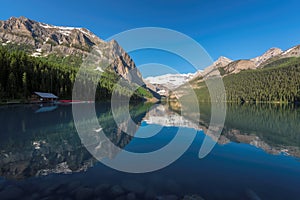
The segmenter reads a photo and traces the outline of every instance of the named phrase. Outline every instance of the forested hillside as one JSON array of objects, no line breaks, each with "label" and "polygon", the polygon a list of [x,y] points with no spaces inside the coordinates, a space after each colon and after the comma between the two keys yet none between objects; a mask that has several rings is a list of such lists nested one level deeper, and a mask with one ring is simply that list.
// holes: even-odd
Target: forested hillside
[{"label": "forested hillside", "polygon": [[264,68],[260,69],[243,71],[237,74],[233,74],[228,76],[225,76],[223,80],[225,85],[227,98],[228,101],[244,101],[281,102],[295,102],[300,100],[300,58],[290,58],[288,59],[278,60],[265,66]]},{"label": "forested hillside", "polygon": [[[3,46],[0,46],[0,101],[4,101],[14,99],[21,99],[25,100],[29,98],[34,91],[51,92],[57,95],[61,98],[71,98],[72,94],[72,88],[80,62],[78,65],[78,58],[67,57],[64,61],[60,58],[56,57],[39,57],[39,58],[30,56],[24,51]],[[115,87],[115,83],[121,78],[117,74],[107,71],[102,74],[101,80],[96,80],[99,81],[96,97],[97,100],[104,100],[110,98],[112,92]],[[137,90],[132,98],[152,97],[151,93],[146,89],[141,87]],[[117,90],[120,95],[128,95],[129,93],[128,88],[122,87],[116,87]]]},{"label": "forested hillside", "polygon": [[[223,77],[227,101],[236,102],[298,102],[300,99],[300,58],[294,57],[290,58],[285,58],[274,61],[266,65],[262,69],[244,70],[236,74],[231,74]],[[196,93],[199,101],[210,101],[210,97],[205,82],[197,79],[190,82]]]}]

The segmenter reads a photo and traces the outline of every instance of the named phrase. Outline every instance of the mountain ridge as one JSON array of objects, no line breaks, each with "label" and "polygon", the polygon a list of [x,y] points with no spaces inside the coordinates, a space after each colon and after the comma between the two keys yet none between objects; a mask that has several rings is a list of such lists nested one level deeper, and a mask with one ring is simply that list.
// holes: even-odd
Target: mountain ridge
[{"label": "mountain ridge", "polygon": [[[221,76],[225,76],[229,74],[233,74],[238,73],[244,70],[253,69],[257,69],[262,68],[266,65],[275,60],[283,58],[298,57],[300,56],[300,45],[296,45],[296,46],[290,48],[284,51],[279,48],[275,47],[273,47],[269,49],[262,54],[258,56],[253,58],[245,59],[232,60],[223,56],[221,56],[211,65],[207,67],[202,71],[204,72],[198,72],[194,78],[193,79],[206,76],[207,75],[216,75],[220,74]],[[219,72],[215,71],[219,69]]]},{"label": "mountain ridge", "polygon": [[[4,43],[8,41],[18,43],[25,43],[32,46],[36,49],[40,49],[43,51],[40,55],[46,55],[52,52],[63,53],[69,55],[86,54],[91,46],[97,44],[106,43],[90,31],[84,28],[66,27],[50,25],[45,23],[35,21],[22,16],[18,18],[16,17],[12,17],[7,20],[0,21],[0,37]],[[70,48],[67,52],[66,48],[62,48],[62,46]]]},{"label": "mountain ridge", "polygon": [[[299,79],[300,53],[300,44],[283,51],[278,48],[272,48],[268,50],[263,54],[253,59],[247,59],[235,60],[225,65],[218,67],[216,63],[206,68],[203,72],[197,73],[195,77],[187,83],[180,86],[173,92],[169,96],[170,101],[174,102],[173,109],[177,109],[181,106],[178,103],[178,99],[183,98],[188,100],[190,94],[188,94],[187,89],[188,87],[192,87],[197,96],[199,102],[207,102],[211,101],[210,96],[210,92],[207,86],[207,80],[214,80],[214,77],[222,77],[226,94],[225,102],[265,102],[288,103],[300,102],[300,92],[299,88],[300,83]],[[261,63],[258,65],[255,63]]]},{"label": "mountain ridge", "polygon": [[[5,46],[11,43],[18,45],[22,44],[27,46],[33,57],[45,57],[55,55],[64,57],[69,56],[74,56],[82,59],[88,56],[95,46],[99,47],[102,52],[101,56],[102,56],[109,60],[113,59],[110,64],[113,71],[130,82],[136,83],[140,85],[144,85],[141,74],[133,61],[121,46],[114,40],[107,42],[103,40],[87,29],[85,28],[69,27],[57,26],[39,22],[22,16],[20,17],[12,17],[7,20],[0,20],[0,41],[4,47]],[[106,55],[102,55],[104,51]]]},{"label": "mountain ridge", "polygon": [[[168,88],[170,89],[174,89],[183,85],[189,81],[202,82],[202,77],[209,76],[219,76],[217,75],[225,76],[231,74],[235,74],[245,70],[253,69],[253,70],[261,68],[273,61],[273,59],[278,59],[291,57],[296,56],[300,56],[300,44],[284,51],[279,48],[275,47],[270,48],[262,54],[256,57],[247,59],[243,59],[233,60],[224,56],[220,56],[218,59],[213,62],[213,64],[207,67],[203,70],[200,70],[193,74],[193,76],[183,82],[175,87],[169,84],[157,84],[157,80],[161,78],[161,77],[165,78],[167,76],[165,75],[148,78],[146,78],[147,81],[155,85],[160,89],[165,90]],[[185,74],[178,74],[178,76],[185,76]],[[164,79],[163,82],[169,82]]]},{"label": "mountain ridge", "polygon": [[[23,82],[27,79],[26,75],[33,73],[37,75],[53,73],[52,66],[59,65],[55,70],[64,71],[66,78],[60,74],[56,74],[57,78],[61,81],[71,83],[66,86],[57,86],[61,89],[56,88],[57,91],[52,91],[52,78],[54,74],[51,74],[51,80],[44,80],[48,82],[43,84],[43,92],[53,92],[57,94],[63,93],[65,97],[70,97],[71,86],[74,82],[76,72],[85,60],[90,59],[90,55],[95,56],[99,59],[91,69],[93,71],[97,71],[104,72],[106,77],[104,77],[103,88],[105,93],[109,93],[114,89],[113,85],[121,78],[125,79],[125,84],[119,92],[128,92],[124,87],[130,87],[131,83],[140,86],[135,93],[148,99],[155,95],[156,100],[159,96],[146,85],[143,80],[140,72],[127,52],[119,45],[117,41],[113,40],[107,42],[103,40],[90,31],[84,28],[68,27],[56,26],[32,20],[25,17],[12,17],[6,20],[0,20],[0,46],[3,53],[9,55],[9,62],[16,60],[25,61],[36,67],[33,72],[22,65],[18,66],[23,74],[16,73],[16,70],[10,70],[10,63],[5,66],[0,66],[4,69],[8,69],[0,75],[7,78],[10,74],[10,80],[15,86],[24,87],[29,86]],[[40,87],[30,88],[26,88],[26,94],[19,91],[21,89],[11,88],[4,80],[0,82],[0,90],[3,90],[2,95],[7,99],[18,97],[23,99],[35,90],[41,89]],[[75,60],[71,63],[60,63],[64,59],[71,60]],[[23,58],[21,51],[30,57],[38,59]],[[44,77],[37,77],[36,81],[40,78],[45,79]],[[35,69],[47,71],[39,72]],[[61,69],[65,67],[69,69]],[[17,57],[14,56],[14,51]],[[39,62],[44,63],[39,65]],[[48,65],[44,67],[41,65]],[[13,94],[15,90],[16,95]]]}]

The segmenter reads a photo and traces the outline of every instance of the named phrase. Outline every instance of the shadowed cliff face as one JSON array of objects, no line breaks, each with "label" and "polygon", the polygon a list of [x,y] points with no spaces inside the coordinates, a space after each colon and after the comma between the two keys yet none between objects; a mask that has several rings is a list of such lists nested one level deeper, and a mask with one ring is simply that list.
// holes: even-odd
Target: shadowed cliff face
[{"label": "shadowed cliff face", "polygon": [[141,74],[137,68],[134,62],[118,43],[114,40],[107,42],[103,40],[88,30],[84,28],[64,27],[51,25],[39,22],[23,17],[16,18],[12,17],[7,20],[3,21],[0,20],[0,45],[23,45],[23,50],[35,57],[44,57],[56,55],[60,57],[73,56],[81,58],[85,58],[96,46],[102,53],[103,59],[107,58],[114,59],[109,63],[112,71],[121,76],[130,82],[132,82],[144,85]]},{"label": "shadowed cliff face", "polygon": [[5,21],[0,21],[0,37],[3,43],[8,43],[25,44],[33,48],[31,50],[37,50],[35,56],[43,55],[47,55],[51,53],[60,53],[64,55],[74,55],[87,54],[93,45],[97,45],[105,43],[105,42],[92,33],[86,29],[82,28],[64,27],[55,26],[42,23],[22,17],[18,18],[13,17]]},{"label": "shadowed cliff face", "polygon": [[[97,161],[86,149],[82,144],[74,126],[72,115],[71,106],[61,106],[50,112],[36,112],[40,108],[31,106],[18,106],[14,107],[1,107],[0,118],[6,125],[1,127],[0,138],[0,176],[12,179],[22,179],[34,176],[46,175],[53,173],[70,173],[84,171],[93,166]],[[122,149],[131,141],[132,137],[121,131],[114,122],[112,114],[108,104],[102,104],[97,106],[97,113],[99,122],[111,143],[103,141],[101,145],[99,144],[94,147],[101,151],[103,157],[111,158],[119,153],[111,150],[110,145],[114,144],[118,146]],[[131,109],[132,119],[137,122],[141,121],[150,105],[138,105]],[[120,124],[125,127],[128,126],[129,119]],[[120,107],[116,112],[123,112],[124,108]],[[138,125],[134,128],[138,129]]]}]

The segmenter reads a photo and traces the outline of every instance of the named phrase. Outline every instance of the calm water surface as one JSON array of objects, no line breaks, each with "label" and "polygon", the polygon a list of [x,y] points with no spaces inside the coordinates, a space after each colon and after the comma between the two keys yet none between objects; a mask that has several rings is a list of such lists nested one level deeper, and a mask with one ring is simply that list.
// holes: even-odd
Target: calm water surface
[{"label": "calm water surface", "polygon": [[[189,135],[189,130],[197,130],[197,135],[192,144],[182,157],[166,168],[153,172],[142,174],[133,174],[121,172],[111,169],[97,161],[82,144],[74,125],[72,114],[72,106],[66,105],[43,106],[33,105],[0,106],[0,199],[172,199],[181,198],[193,195],[194,199],[246,199],[300,199],[300,120],[300,109],[293,105],[228,105],[227,114],[224,130],[212,152],[205,158],[199,159],[198,154],[208,126],[210,117],[210,105],[200,105],[201,119],[196,120],[188,116],[183,117],[169,109],[164,105],[139,104],[130,107],[131,118],[138,124],[135,128],[136,135],[152,136],[147,138],[138,138],[128,135],[120,130],[115,123],[109,104],[104,103],[95,105],[99,122],[107,136],[115,145],[132,152],[150,152],[161,148],[170,142],[175,136],[180,127]],[[113,158],[122,152],[103,150],[103,158]],[[125,108],[121,107],[116,111],[123,113]],[[121,123],[126,127],[128,120]],[[154,135],[150,135],[154,131],[159,131]]]}]

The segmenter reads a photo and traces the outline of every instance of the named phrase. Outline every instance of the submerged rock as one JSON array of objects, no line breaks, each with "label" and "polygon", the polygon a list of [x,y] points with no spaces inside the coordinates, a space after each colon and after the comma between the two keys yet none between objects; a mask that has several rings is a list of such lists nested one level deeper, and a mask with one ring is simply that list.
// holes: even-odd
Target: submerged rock
[{"label": "submerged rock", "polygon": [[156,200],[178,200],[179,198],[175,195],[162,195],[164,196],[160,196],[156,197]]},{"label": "submerged rock", "polygon": [[80,188],[75,192],[75,196],[76,200],[80,200],[91,199],[91,198],[93,195],[93,190],[90,188]]},{"label": "submerged rock", "polygon": [[52,186],[45,189],[43,193],[45,196],[48,196],[53,194],[57,192],[57,190],[58,190],[65,187],[65,184],[59,183],[57,184],[56,184]]},{"label": "submerged rock", "polygon": [[177,193],[175,192],[180,191],[180,188],[179,184],[177,184],[174,180],[169,180],[167,181],[165,186],[168,191],[168,192],[173,193]]},{"label": "submerged rock", "polygon": [[117,197],[122,195],[126,192],[124,190],[121,186],[117,185],[114,185],[114,186],[110,188],[109,193],[109,195],[113,197]]},{"label": "submerged rock", "polygon": [[73,181],[69,183],[67,187],[68,190],[71,191],[72,191],[78,188],[79,186],[80,188],[81,183],[78,181]]},{"label": "submerged rock", "polygon": [[249,189],[247,189],[246,192],[246,196],[247,196],[249,200],[261,200],[261,199],[253,190]]},{"label": "submerged rock", "polygon": [[41,199],[41,195],[38,193],[33,193],[30,197],[30,199],[35,200]]},{"label": "submerged rock", "polygon": [[45,197],[39,200],[56,200],[59,198],[56,196],[48,196],[46,197]]},{"label": "submerged rock", "polygon": [[133,192],[137,194],[143,194],[145,191],[145,187],[141,184],[135,181],[126,181],[122,182],[122,187],[126,190],[130,192]]},{"label": "submerged rock", "polygon": [[152,188],[148,188],[146,192],[145,191],[144,199],[149,200],[155,199],[156,195],[156,193],[154,189]]},{"label": "submerged rock", "polygon": [[118,196],[120,197],[115,198],[115,200],[126,200],[126,196],[124,195],[122,196]]},{"label": "submerged rock", "polygon": [[126,197],[126,200],[136,200],[136,196],[135,193],[128,193]]},{"label": "submerged rock", "polygon": [[107,192],[109,190],[110,186],[109,184],[101,184],[97,186],[94,191],[96,192],[94,193],[98,196],[101,196]]},{"label": "submerged rock", "polygon": [[203,200],[205,199],[200,196],[195,194],[191,195],[185,195],[182,200]]}]

